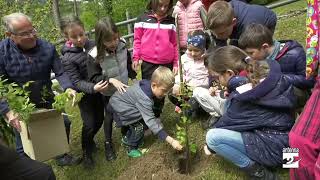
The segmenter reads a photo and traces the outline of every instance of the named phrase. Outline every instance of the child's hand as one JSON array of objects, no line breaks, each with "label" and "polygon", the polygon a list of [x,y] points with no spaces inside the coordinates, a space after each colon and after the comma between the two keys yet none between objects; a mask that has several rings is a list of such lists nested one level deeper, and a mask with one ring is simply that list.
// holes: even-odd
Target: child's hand
[{"label": "child's hand", "polygon": [[173,95],[179,95],[180,93],[180,86],[176,84],[173,86],[173,87],[172,91]]},{"label": "child's hand", "polygon": [[176,75],[178,74],[178,67],[173,67],[173,74]]},{"label": "child's hand", "polygon": [[212,96],[218,96],[220,93],[220,89],[219,91],[217,87],[210,87],[209,90],[209,94]]},{"label": "child's hand", "polygon": [[170,136],[168,136],[167,135],[166,140],[174,149],[178,150],[182,150],[183,148],[183,146],[179,143],[180,142],[176,140]]},{"label": "child's hand", "polygon": [[109,84],[107,81],[102,81],[98,82],[98,83],[94,85],[94,91],[97,92],[102,92],[107,89],[107,88]]},{"label": "child's hand", "polygon": [[174,139],[173,139],[171,143],[171,145],[174,149],[179,150],[179,151],[183,149],[183,146],[178,142],[180,141],[178,141]]},{"label": "child's hand", "polygon": [[137,72],[139,68],[139,67],[142,63],[142,60],[137,60],[139,61],[133,61],[132,65],[132,69]]},{"label": "child's hand", "polygon": [[117,88],[117,89],[121,95],[122,94],[127,91],[124,89],[128,87],[130,87],[124,84],[120,81],[116,79],[112,78],[110,78],[109,81],[112,85],[113,84],[114,87]]}]

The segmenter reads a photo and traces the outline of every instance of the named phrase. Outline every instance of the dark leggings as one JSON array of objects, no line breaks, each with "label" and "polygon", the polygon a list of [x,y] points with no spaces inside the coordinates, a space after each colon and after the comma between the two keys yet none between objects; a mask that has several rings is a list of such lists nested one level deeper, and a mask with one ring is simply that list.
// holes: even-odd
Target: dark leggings
[{"label": "dark leggings", "polygon": [[104,121],[104,127],[105,141],[108,142],[112,142],[112,130],[113,118],[112,111],[111,113],[108,109],[108,105],[110,98],[110,96],[105,96],[104,99],[105,116]]},{"label": "dark leggings", "polygon": [[144,61],[143,61],[141,66],[142,74],[142,79],[144,79],[151,80],[152,74],[159,66],[164,66],[172,70],[173,66],[173,64],[172,63],[166,64],[155,64]]},{"label": "dark leggings", "polygon": [[101,127],[104,120],[104,107],[103,96],[99,93],[95,93],[97,94],[85,94],[81,100],[78,105],[79,105],[81,116],[83,122],[82,133],[82,150],[88,153],[92,153],[93,148],[94,144],[94,137]]}]

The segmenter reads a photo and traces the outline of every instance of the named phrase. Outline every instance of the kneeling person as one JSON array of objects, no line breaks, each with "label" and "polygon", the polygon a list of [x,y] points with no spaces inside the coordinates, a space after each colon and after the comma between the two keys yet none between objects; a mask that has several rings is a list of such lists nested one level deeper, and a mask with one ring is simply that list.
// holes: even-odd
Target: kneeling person
[{"label": "kneeling person", "polygon": [[151,80],[142,80],[136,83],[132,86],[125,90],[127,92],[122,94],[117,91],[110,99],[107,109],[107,118],[112,118],[116,123],[116,127],[121,127],[123,136],[122,141],[124,144],[128,146],[128,156],[133,157],[139,157],[143,154],[137,148],[142,143],[144,135],[144,124],[146,124],[151,131],[159,137],[159,139],[167,141],[174,149],[181,150],[182,148],[179,142],[168,135],[164,129],[160,119],[155,117],[152,107],[154,103],[155,98],[163,98],[172,88],[174,84],[174,76],[170,69],[161,66],[155,70],[152,75]]}]

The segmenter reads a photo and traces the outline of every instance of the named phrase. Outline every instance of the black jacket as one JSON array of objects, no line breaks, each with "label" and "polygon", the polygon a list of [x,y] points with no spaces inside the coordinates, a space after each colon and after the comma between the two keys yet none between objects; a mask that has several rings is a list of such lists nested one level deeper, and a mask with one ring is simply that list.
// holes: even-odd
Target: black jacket
[{"label": "black jacket", "polygon": [[93,41],[88,40],[85,44],[84,48],[72,47],[67,46],[69,45],[64,45],[61,51],[62,55],[62,63],[64,67],[65,72],[67,73],[77,90],[83,92],[91,94],[95,93],[93,88],[95,84],[91,82],[88,81],[87,64],[86,66],[88,59],[89,61],[87,52],[95,45]]}]

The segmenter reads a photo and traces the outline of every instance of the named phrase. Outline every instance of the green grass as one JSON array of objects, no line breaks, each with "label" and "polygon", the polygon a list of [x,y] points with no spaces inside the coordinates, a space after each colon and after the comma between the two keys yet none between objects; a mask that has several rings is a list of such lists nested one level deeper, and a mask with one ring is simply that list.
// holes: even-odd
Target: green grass
[{"label": "green grass", "polygon": [[[58,180],[67,180],[80,179],[89,180],[116,179],[129,169],[134,169],[134,165],[142,162],[150,155],[160,151],[164,152],[166,156],[174,157],[173,151],[167,144],[158,141],[156,137],[152,136],[146,139],[145,147],[149,148],[149,152],[143,157],[139,159],[129,159],[126,155],[123,148],[120,144],[120,134],[119,129],[114,128],[113,137],[118,157],[115,162],[107,162],[104,157],[104,153],[103,144],[104,140],[103,135],[103,130],[100,130],[95,139],[99,148],[98,152],[94,156],[96,164],[95,170],[87,171],[81,165],[73,167],[58,167],[53,160],[48,163],[52,165]],[[169,179],[201,179],[208,180],[215,179],[220,180],[224,179],[228,180],[239,179],[245,179],[244,175],[238,168],[221,158],[212,156],[208,158],[201,154],[200,162],[196,164],[195,163],[196,169],[190,176],[170,176],[171,173],[168,174]],[[283,19],[278,22],[275,35],[276,39],[293,39],[298,41],[304,45],[305,31],[305,14],[304,14],[291,18]],[[77,108],[72,109],[67,109],[67,111],[77,115],[72,117],[71,152],[76,155],[81,156],[81,132],[82,122]],[[166,103],[162,117],[163,122],[169,134],[173,134],[175,132],[175,128],[174,124],[177,117],[173,111],[173,105]],[[195,141],[199,148],[203,146],[205,138],[205,131],[202,130],[198,122],[197,121],[191,124],[190,131],[193,143]],[[290,11],[305,8],[306,4],[305,1],[300,1],[289,5],[275,9],[278,15],[285,14]],[[144,172],[137,169],[137,172],[132,174],[131,179],[142,179]],[[288,171],[280,168],[278,171],[282,179],[289,179]],[[170,168],[173,166],[168,166],[169,173],[175,170]],[[149,167],[143,167],[147,172]],[[145,179],[152,179],[151,176]]]}]

